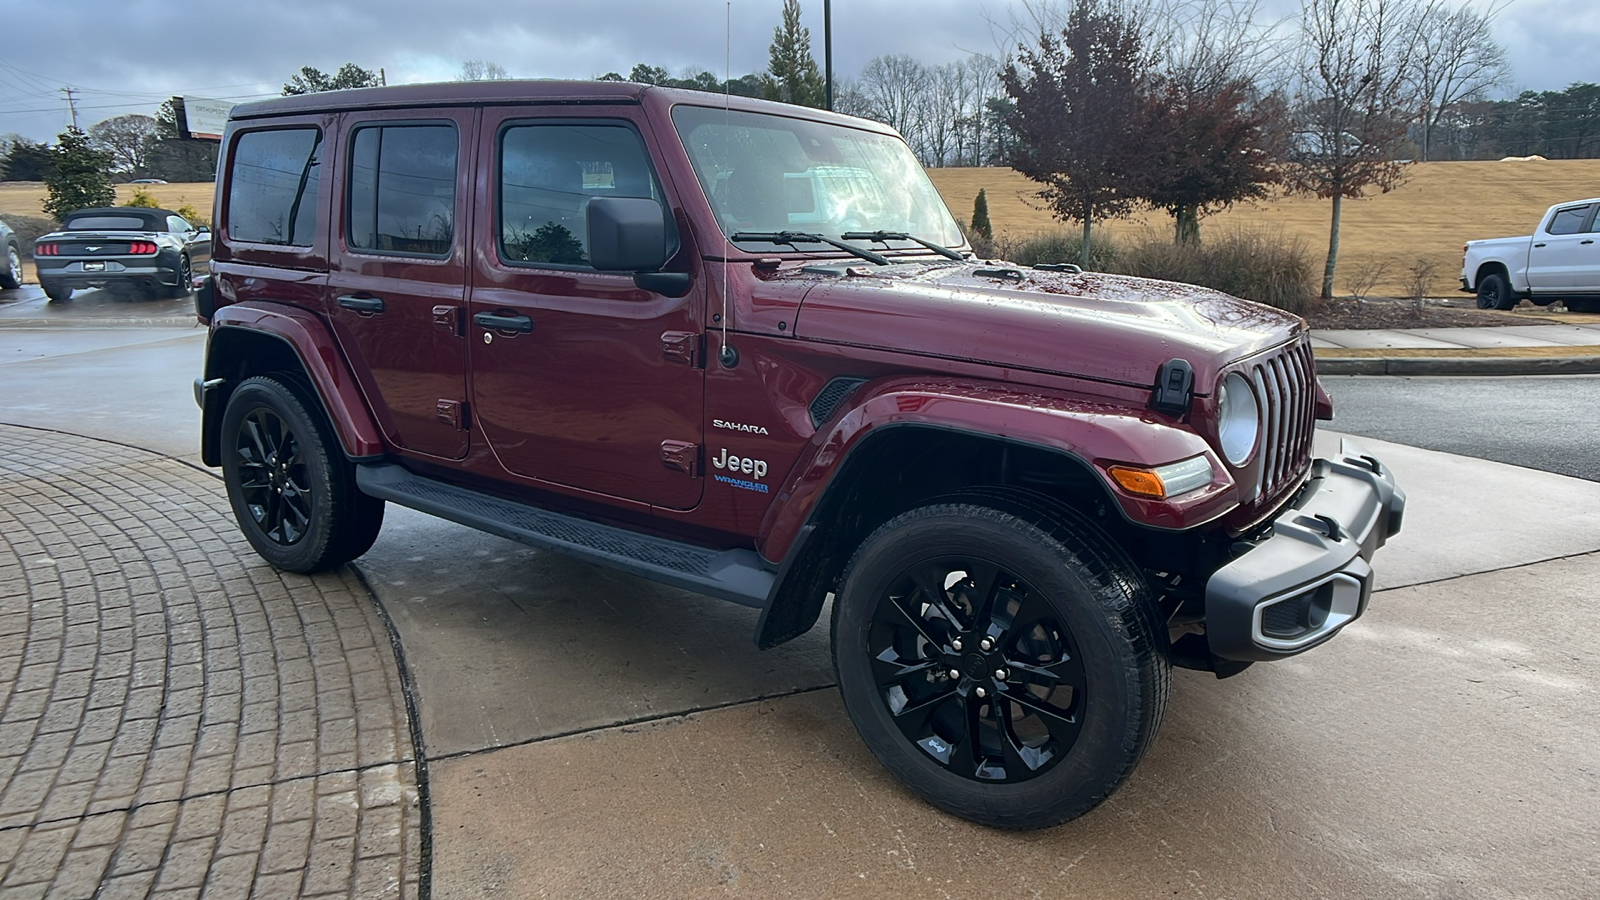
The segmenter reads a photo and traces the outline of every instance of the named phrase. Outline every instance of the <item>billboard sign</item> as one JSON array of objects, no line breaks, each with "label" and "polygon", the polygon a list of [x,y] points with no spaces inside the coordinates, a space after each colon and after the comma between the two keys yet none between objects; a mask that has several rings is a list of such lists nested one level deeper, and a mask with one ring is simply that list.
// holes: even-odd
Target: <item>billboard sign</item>
[{"label": "billboard sign", "polygon": [[191,138],[221,140],[230,111],[235,104],[229,101],[212,100],[194,97],[183,97],[183,105],[186,121],[186,128]]}]

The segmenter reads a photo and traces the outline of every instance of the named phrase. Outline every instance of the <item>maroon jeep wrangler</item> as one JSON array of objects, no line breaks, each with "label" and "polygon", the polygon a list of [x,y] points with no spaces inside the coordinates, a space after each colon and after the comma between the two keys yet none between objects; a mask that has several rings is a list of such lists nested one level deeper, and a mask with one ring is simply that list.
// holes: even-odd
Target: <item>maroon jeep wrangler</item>
[{"label": "maroon jeep wrangler", "polygon": [[243,534],[271,564],[300,573],[342,565],[372,546],[389,501],[522,542],[760,609],[755,642],[769,648],[807,632],[831,599],[832,645],[843,702],[863,739],[886,767],[933,805],[975,821],[1012,829],[1052,825],[1085,814],[1127,778],[1154,738],[1174,664],[1229,675],[1256,661],[1286,658],[1324,642],[1363,612],[1373,586],[1369,558],[1399,528],[1405,500],[1385,466],[1347,443],[1336,459],[1312,459],[1314,420],[1330,418],[1302,319],[1206,289],[1053,267],[977,260],[905,142],[882,124],[791,106],[623,83],[488,82],[370,89],[289,97],[235,107],[221,147],[213,272],[196,301],[211,333],[202,379],[203,459],[220,468]]}]

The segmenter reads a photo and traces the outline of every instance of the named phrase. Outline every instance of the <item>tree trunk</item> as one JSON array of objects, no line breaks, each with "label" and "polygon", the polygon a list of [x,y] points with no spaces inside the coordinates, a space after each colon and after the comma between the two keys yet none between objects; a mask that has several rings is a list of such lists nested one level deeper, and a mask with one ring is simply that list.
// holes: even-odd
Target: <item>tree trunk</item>
[{"label": "tree trunk", "polygon": [[1078,265],[1087,272],[1089,267],[1091,240],[1092,214],[1085,216],[1083,223],[1082,238]]},{"label": "tree trunk", "polygon": [[1175,244],[1180,245],[1192,244],[1196,245],[1200,243],[1200,236],[1198,208],[1190,204],[1179,208],[1175,214]]},{"label": "tree trunk", "polygon": [[1326,260],[1321,292],[1321,299],[1326,300],[1332,299],[1333,285],[1338,251],[1342,196],[1340,192],[1335,192],[1332,201],[1332,212],[1328,255]]}]

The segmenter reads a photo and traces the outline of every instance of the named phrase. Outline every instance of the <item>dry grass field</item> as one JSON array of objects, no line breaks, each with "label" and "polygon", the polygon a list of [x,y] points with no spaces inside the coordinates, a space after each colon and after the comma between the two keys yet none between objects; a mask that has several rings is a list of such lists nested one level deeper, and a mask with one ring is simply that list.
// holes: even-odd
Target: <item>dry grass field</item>
[{"label": "dry grass field", "polygon": [[[1349,282],[1361,270],[1384,266],[1387,275],[1376,282],[1376,295],[1401,296],[1416,261],[1425,260],[1434,266],[1431,296],[1458,296],[1461,246],[1466,240],[1529,234],[1550,204],[1600,195],[1600,160],[1436,162],[1411,165],[1405,185],[1390,193],[1344,202],[1336,293],[1348,293]],[[1069,227],[1053,219],[1032,195],[1038,187],[1012,170],[1004,168],[947,168],[928,171],[952,211],[964,222],[970,221],[974,196],[984,188],[995,233],[1014,237]],[[1202,235],[1219,229],[1244,228],[1278,232],[1302,240],[1315,263],[1319,280],[1327,248],[1331,200],[1279,197],[1256,204],[1246,204],[1202,221]],[[1158,211],[1105,225],[1111,236],[1135,236],[1153,228],[1164,238],[1171,236],[1171,217]]]},{"label": "dry grass field", "polygon": [[[1351,279],[1375,266],[1385,267],[1386,276],[1377,280],[1376,294],[1403,295],[1411,268],[1421,259],[1434,264],[1433,296],[1455,296],[1464,240],[1530,233],[1542,211],[1561,201],[1600,195],[1600,160],[1570,161],[1446,162],[1422,163],[1410,167],[1408,181],[1395,191],[1345,203],[1336,291],[1348,294]],[[1017,237],[1068,227],[1052,219],[1032,195],[1036,187],[1011,169],[1001,168],[950,168],[930,170],[930,176],[959,220],[970,221],[973,199],[980,188],[986,189],[992,223],[997,233]],[[1246,204],[1203,221],[1201,233],[1239,227],[1282,233],[1301,240],[1319,269],[1326,252],[1330,201],[1279,197],[1256,204]],[[160,203],[170,208],[188,203],[209,218],[214,191],[211,183],[142,185]],[[43,216],[44,185],[36,183],[0,183],[0,219],[10,215]],[[1164,213],[1147,213],[1129,220],[1107,223],[1110,235],[1136,236],[1150,229],[1164,237],[1170,233],[1170,220]],[[118,202],[127,200],[135,186],[117,187]]]}]

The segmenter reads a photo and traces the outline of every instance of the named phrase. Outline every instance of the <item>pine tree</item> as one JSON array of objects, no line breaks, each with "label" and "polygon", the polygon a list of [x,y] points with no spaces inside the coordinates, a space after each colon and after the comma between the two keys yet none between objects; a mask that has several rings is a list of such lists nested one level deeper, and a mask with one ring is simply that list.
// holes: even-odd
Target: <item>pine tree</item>
[{"label": "pine tree", "polygon": [[768,99],[821,109],[825,102],[825,85],[811,48],[809,30],[800,25],[801,12],[798,0],[784,0],[782,22],[774,31],[774,38],[769,50],[769,64],[767,73],[763,78],[763,96]]},{"label": "pine tree", "polygon": [[974,200],[974,209],[971,221],[970,229],[973,234],[978,235],[987,240],[991,240],[993,236],[988,210],[985,190],[980,188]]},{"label": "pine tree", "polygon": [[60,221],[77,209],[112,206],[115,202],[115,193],[108,176],[112,160],[111,154],[93,149],[88,136],[76,127],[58,135],[58,142],[53,151],[55,166],[45,179],[49,197],[44,204],[45,212]]}]

